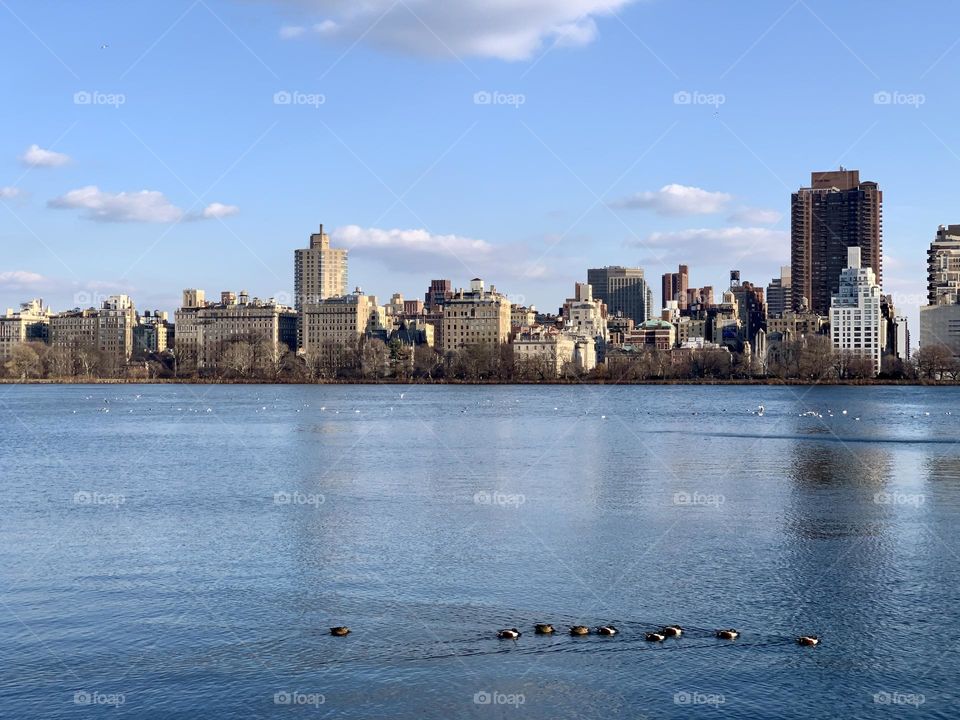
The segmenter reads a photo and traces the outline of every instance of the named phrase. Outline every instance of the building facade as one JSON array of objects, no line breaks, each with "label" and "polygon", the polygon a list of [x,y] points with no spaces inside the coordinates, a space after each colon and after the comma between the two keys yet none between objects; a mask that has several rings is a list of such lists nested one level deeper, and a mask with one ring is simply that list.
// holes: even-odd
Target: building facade
[{"label": "building facade", "polygon": [[304,349],[308,362],[335,360],[337,355],[357,348],[359,340],[366,335],[374,333],[382,329],[382,317],[376,296],[364,295],[358,287],[353,293],[334,298],[330,298],[305,306],[304,311]]},{"label": "building facade", "polygon": [[629,268],[618,266],[588,269],[587,283],[592,287],[593,296],[605,304],[610,314],[620,313],[632,319],[637,325],[653,317],[653,294],[644,276],[644,270],[640,268]]},{"label": "building facade", "polygon": [[790,266],[781,266],[780,277],[772,279],[768,285],[766,293],[767,315],[768,319],[775,317],[782,316],[786,313],[793,310],[792,299],[792,279]]},{"label": "building facade", "polygon": [[688,300],[689,278],[689,270],[687,265],[679,265],[678,272],[674,273],[665,273],[662,277],[662,307],[666,308],[670,302],[677,302],[678,306],[681,310],[686,309]]},{"label": "building facade", "polygon": [[341,296],[347,294],[348,266],[348,250],[330,247],[330,237],[324,232],[322,224],[318,233],[312,234],[308,248],[295,250],[295,260],[294,277],[295,282],[294,305],[298,317],[297,326],[297,347],[302,347],[302,313],[305,306],[328,298]]},{"label": "building facade", "polygon": [[44,306],[42,299],[35,299],[29,302],[21,304],[19,310],[7,309],[5,315],[0,318],[0,362],[10,359],[14,346],[28,342],[41,342],[45,343],[49,341],[49,330],[52,313],[50,309]]},{"label": "building facade", "polygon": [[872,270],[878,285],[882,285],[882,192],[876,182],[861,182],[859,171],[842,169],[837,171],[811,173],[811,186],[793,193],[791,205],[791,265],[793,310],[805,310],[818,314],[827,314],[833,295],[838,291],[840,276],[846,267],[848,247],[859,247],[864,264]]},{"label": "building facade", "polygon": [[833,348],[838,351],[861,356],[871,360],[874,375],[880,371],[882,353],[886,340],[885,325],[882,314],[880,286],[871,267],[862,267],[861,251],[860,247],[849,247],[847,267],[841,273],[838,292],[832,297],[830,312],[831,333]]},{"label": "building facade", "polygon": [[459,290],[443,305],[443,323],[442,340],[444,352],[450,352],[464,347],[476,345],[492,347],[497,347],[509,341],[511,326],[511,302],[503,295],[499,294],[493,286],[487,291],[482,279],[476,278],[471,281],[470,291]]},{"label": "building facade", "polygon": [[114,295],[104,301],[99,309],[74,310],[52,316],[50,320],[50,344],[55,347],[73,351],[81,349],[95,349],[105,354],[109,359],[118,364],[126,363],[130,358],[134,349],[133,339],[137,316],[134,304],[127,295]]}]

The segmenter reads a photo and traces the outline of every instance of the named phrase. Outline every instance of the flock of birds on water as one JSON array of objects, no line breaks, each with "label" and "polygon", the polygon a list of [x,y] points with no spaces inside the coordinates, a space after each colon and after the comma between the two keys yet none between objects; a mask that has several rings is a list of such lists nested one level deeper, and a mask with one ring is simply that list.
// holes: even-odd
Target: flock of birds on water
[{"label": "flock of birds on water", "polygon": [[[680,638],[685,633],[684,628],[679,625],[667,625],[655,631],[649,631],[644,633],[645,640],[652,643],[661,643],[670,638]],[[584,625],[571,625],[568,631],[571,636],[584,636],[592,634],[609,637],[615,636],[620,633],[619,629],[612,625],[602,625],[594,628]],[[503,640],[517,640],[523,635],[522,631],[515,627],[496,630],[496,638]],[[740,638],[740,633],[737,629],[727,628],[714,630],[714,636],[718,639],[732,641]],[[798,645],[810,647],[819,645],[821,641],[820,637],[815,635],[800,635],[795,640]],[[553,624],[545,623],[538,623],[534,625],[535,635],[554,635],[557,631]],[[350,628],[345,626],[330,627],[330,634],[339,637],[344,637],[351,633]]]}]

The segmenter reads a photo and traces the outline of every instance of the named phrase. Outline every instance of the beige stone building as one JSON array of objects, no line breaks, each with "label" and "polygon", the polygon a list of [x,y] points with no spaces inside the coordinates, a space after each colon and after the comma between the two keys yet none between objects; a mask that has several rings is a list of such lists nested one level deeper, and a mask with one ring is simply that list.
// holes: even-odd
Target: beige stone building
[{"label": "beige stone building", "polygon": [[309,363],[321,358],[331,359],[331,355],[354,348],[360,338],[366,334],[382,329],[385,318],[384,308],[378,306],[376,297],[364,295],[358,288],[353,294],[330,298],[304,306],[303,319],[303,349]]},{"label": "beige stone building", "polygon": [[311,234],[309,248],[295,250],[295,300],[294,305],[298,315],[297,343],[299,348],[303,348],[303,311],[306,306],[315,304],[326,299],[347,295],[348,257],[348,250],[330,247],[330,237],[324,232],[321,224],[318,233]]},{"label": "beige stone building", "polygon": [[0,318],[0,362],[10,359],[13,347],[19,344],[29,342],[49,342],[49,324],[52,313],[48,307],[44,307],[42,299],[35,299],[21,305],[19,310],[7,309],[5,315]]},{"label": "beige stone building", "polygon": [[511,302],[503,295],[499,294],[493,286],[487,291],[482,279],[477,278],[471,281],[470,291],[458,290],[444,305],[442,341],[444,352],[450,352],[467,346],[480,345],[497,347],[509,341],[511,326]]},{"label": "beige stone building", "polygon": [[73,350],[94,348],[102,352],[117,363],[126,363],[130,358],[134,349],[133,336],[137,320],[137,314],[132,300],[127,295],[114,295],[103,302],[101,308],[69,311],[52,316],[50,320],[50,343],[53,347]]},{"label": "beige stone building", "polygon": [[183,294],[183,306],[175,314],[175,348],[181,368],[210,369],[219,366],[228,347],[241,339],[258,345],[261,349],[264,342],[270,347],[274,360],[286,348],[295,350],[297,313],[291,308],[277,303],[272,299],[264,301],[257,298],[251,299],[246,292],[241,292],[239,296],[232,292],[223,292],[219,303],[206,302],[204,291],[186,290]]},{"label": "beige stone building", "polygon": [[827,317],[809,313],[797,313],[790,311],[783,313],[781,317],[768,317],[766,333],[768,337],[777,332],[784,342],[799,340],[805,336],[821,334],[825,325],[829,322]]},{"label": "beige stone building", "polygon": [[545,371],[557,377],[566,372],[577,371],[587,372],[596,367],[596,353],[594,339],[563,331],[551,326],[534,326],[522,330],[513,340],[514,359],[520,371],[528,370]]}]

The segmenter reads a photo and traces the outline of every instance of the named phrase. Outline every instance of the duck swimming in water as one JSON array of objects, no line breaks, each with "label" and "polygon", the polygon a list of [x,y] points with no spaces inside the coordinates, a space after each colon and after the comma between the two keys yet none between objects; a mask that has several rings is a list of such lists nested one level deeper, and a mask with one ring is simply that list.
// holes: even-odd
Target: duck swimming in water
[{"label": "duck swimming in water", "polygon": [[570,634],[577,636],[589,635],[590,631],[589,627],[580,625],[575,626],[570,626]]},{"label": "duck swimming in water", "polygon": [[662,642],[665,640],[665,636],[663,634],[656,632],[649,632],[645,634],[645,639],[650,642]]},{"label": "duck swimming in water", "polygon": [[330,634],[334,636],[347,636],[350,632],[350,628],[343,626],[338,626],[330,628]]},{"label": "duck swimming in water", "polygon": [[796,641],[799,645],[806,646],[814,646],[819,645],[820,641],[819,637],[815,636],[799,636]]},{"label": "duck swimming in water", "polygon": [[659,635],[660,634],[666,637],[680,637],[683,633],[683,628],[678,625],[672,625],[670,626],[666,626],[659,631]]},{"label": "duck swimming in water", "polygon": [[723,629],[721,630],[717,630],[715,634],[717,638],[722,639],[729,640],[733,640],[738,638],[740,633],[736,630],[732,629]]},{"label": "duck swimming in water", "polygon": [[497,632],[497,637],[501,639],[508,639],[515,640],[519,638],[522,634],[517,628],[512,628],[508,629],[502,629]]},{"label": "duck swimming in water", "polygon": [[613,626],[609,625],[599,626],[596,630],[597,634],[605,636],[612,636],[618,634],[618,629]]},{"label": "duck swimming in water", "polygon": [[545,624],[535,624],[535,630],[536,634],[552,634],[556,631],[553,625],[544,623]]}]

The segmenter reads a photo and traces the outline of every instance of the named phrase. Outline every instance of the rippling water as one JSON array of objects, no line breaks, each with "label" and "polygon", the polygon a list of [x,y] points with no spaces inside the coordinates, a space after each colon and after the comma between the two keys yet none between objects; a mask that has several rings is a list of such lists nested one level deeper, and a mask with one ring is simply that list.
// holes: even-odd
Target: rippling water
[{"label": "rippling water", "polygon": [[[430,718],[947,717],[956,717],[960,636],[956,610],[960,594],[960,391],[938,388],[596,387],[284,387],[236,386],[12,387],[0,387],[0,717],[226,718],[231,717]],[[616,624],[622,632],[614,638],[533,635],[534,622]],[[670,622],[688,628],[685,637],[654,645],[642,634]],[[822,635],[822,646],[802,649],[792,641],[801,632]],[[735,643],[715,640],[712,630],[733,626],[743,633]],[[496,640],[496,629],[516,626],[525,632],[517,642]],[[327,628],[343,624],[354,630],[348,638],[332,638]]]}]

